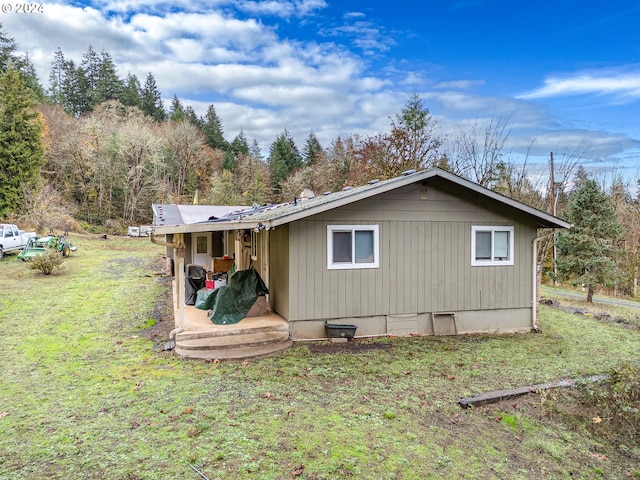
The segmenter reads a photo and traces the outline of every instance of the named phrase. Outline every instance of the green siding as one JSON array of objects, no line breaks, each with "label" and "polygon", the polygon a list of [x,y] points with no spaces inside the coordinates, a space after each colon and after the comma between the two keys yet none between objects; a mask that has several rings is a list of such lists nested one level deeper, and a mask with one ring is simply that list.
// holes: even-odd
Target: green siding
[{"label": "green siding", "polygon": [[[433,188],[429,192],[429,199],[420,200],[419,185],[414,185],[289,224],[288,300],[288,320],[295,321],[410,314],[440,311],[465,311],[531,308],[532,294],[532,242],[536,234],[535,223],[529,219],[520,220],[505,212],[491,211],[492,206],[481,206],[471,198],[459,198]],[[378,224],[380,229],[380,267],[376,269],[327,270],[326,229],[329,224]],[[515,266],[471,267],[471,226],[484,225],[515,225]],[[272,253],[272,275],[282,273],[283,265],[275,265],[276,260]],[[280,226],[274,233],[282,234]],[[277,302],[276,310],[283,307]]]},{"label": "green siding", "polygon": [[271,308],[285,319],[289,320],[289,313],[290,293],[289,286],[290,282],[289,267],[289,225],[284,225],[268,232],[269,236],[269,299]]}]

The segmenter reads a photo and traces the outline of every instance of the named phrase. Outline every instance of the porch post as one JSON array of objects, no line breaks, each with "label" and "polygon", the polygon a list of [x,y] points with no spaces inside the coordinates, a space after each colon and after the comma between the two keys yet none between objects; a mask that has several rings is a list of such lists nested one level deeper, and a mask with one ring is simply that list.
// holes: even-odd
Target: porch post
[{"label": "porch post", "polygon": [[270,284],[269,251],[270,230],[266,230],[262,232],[263,236],[263,279],[267,287],[269,288]]},{"label": "porch post", "polygon": [[185,283],[184,260],[185,254],[184,233],[176,233],[174,236],[174,256],[176,260],[175,270],[176,286],[177,290],[176,294],[176,298],[178,310],[178,327],[173,330],[170,334],[170,338],[173,339],[177,333],[180,333],[184,327],[184,317]]}]

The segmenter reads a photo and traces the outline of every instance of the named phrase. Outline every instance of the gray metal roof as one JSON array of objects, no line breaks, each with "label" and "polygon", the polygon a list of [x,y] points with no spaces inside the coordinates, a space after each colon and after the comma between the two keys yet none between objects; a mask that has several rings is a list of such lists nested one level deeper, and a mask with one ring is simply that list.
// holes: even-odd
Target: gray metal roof
[{"label": "gray metal roof", "polygon": [[213,217],[220,218],[238,211],[250,209],[252,207],[242,206],[227,206],[195,205],[159,204],[152,204],[153,216],[153,226],[168,226],[189,225],[208,221]]},{"label": "gray metal roof", "polygon": [[[438,168],[415,172],[411,171],[397,177],[382,181],[374,181],[362,186],[344,189],[340,191],[321,195],[307,199],[297,199],[291,202],[262,207],[256,210],[248,210],[232,216],[231,220],[205,221],[195,224],[174,224],[177,228],[170,230],[161,226],[155,229],[157,234],[228,230],[233,229],[261,227],[274,227],[285,224],[333,209],[414,183],[436,178],[450,184],[455,188],[463,188],[511,207],[536,219],[539,228],[569,228],[570,224],[561,219],[505,196]],[[171,225],[165,221],[166,226]]]}]

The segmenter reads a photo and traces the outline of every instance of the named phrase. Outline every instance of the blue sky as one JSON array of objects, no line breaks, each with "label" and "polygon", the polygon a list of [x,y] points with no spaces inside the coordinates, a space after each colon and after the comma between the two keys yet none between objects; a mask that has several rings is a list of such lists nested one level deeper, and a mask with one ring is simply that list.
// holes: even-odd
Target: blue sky
[{"label": "blue sky", "polygon": [[439,133],[450,139],[474,123],[480,126],[494,118],[508,118],[510,133],[505,151],[515,160],[529,153],[529,164],[541,172],[551,150],[558,156],[579,157],[579,162],[601,178],[619,174],[636,181],[640,165],[640,5],[637,0],[589,1],[564,0],[528,2],[496,0],[396,0],[392,2],[311,0],[229,1],[102,0],[78,2],[44,2],[42,14],[0,13],[4,29],[32,59],[45,86],[54,51],[60,46],[66,58],[80,61],[90,44],[98,51],[106,49],[118,64],[120,77],[133,72],[143,81],[151,71],[168,105],[174,94],[202,115],[210,103],[215,105],[229,141],[242,130],[250,140],[257,139],[264,151],[286,127],[301,148],[312,130],[324,146],[339,136],[375,134],[389,130],[390,118],[399,112],[413,93],[419,94],[439,125]]}]

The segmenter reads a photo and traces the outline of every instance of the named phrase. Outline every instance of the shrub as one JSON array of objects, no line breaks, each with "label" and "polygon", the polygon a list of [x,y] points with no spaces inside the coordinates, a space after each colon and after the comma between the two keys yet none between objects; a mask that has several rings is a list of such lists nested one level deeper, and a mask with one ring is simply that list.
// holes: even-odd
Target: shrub
[{"label": "shrub", "polygon": [[640,366],[632,366],[628,364],[624,364],[610,370],[609,377],[606,381],[583,386],[581,399],[583,403],[596,409],[600,414],[593,422],[600,423],[608,423],[622,434],[633,439],[640,437]]},{"label": "shrub", "polygon": [[43,274],[47,275],[51,274],[55,270],[61,270],[63,261],[62,255],[52,250],[44,253],[44,254],[33,257],[29,263],[30,268],[36,270],[40,270]]}]

